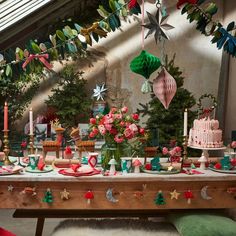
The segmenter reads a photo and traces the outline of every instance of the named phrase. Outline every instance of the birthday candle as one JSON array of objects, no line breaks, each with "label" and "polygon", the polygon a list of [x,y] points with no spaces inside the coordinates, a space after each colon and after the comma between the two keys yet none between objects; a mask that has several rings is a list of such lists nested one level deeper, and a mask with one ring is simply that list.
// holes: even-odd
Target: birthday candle
[{"label": "birthday candle", "polygon": [[8,106],[7,102],[5,102],[4,111],[4,130],[8,130]]},{"label": "birthday candle", "polygon": [[187,109],[185,109],[184,114],[184,131],[183,135],[186,136],[187,136],[187,130],[188,116]]},{"label": "birthday candle", "polygon": [[29,115],[30,131],[30,135],[33,135],[33,113],[32,108],[30,108]]}]

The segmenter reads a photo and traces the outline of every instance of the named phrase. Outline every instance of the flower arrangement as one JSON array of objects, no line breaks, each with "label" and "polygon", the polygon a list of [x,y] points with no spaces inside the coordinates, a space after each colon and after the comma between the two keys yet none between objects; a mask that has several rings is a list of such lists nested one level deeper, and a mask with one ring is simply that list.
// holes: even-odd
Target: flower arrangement
[{"label": "flower arrangement", "polygon": [[230,147],[234,149],[234,152],[236,152],[236,141],[232,141],[230,145]]},{"label": "flower arrangement", "polygon": [[95,138],[99,136],[103,136],[104,137],[106,141],[118,143],[122,143],[138,137],[144,137],[145,133],[145,129],[141,127],[138,125],[139,119],[139,115],[135,113],[130,115],[127,114],[128,110],[127,106],[120,109],[114,108],[112,108],[108,114],[104,115],[101,114],[96,116],[95,118],[90,118],[90,132],[89,137],[91,138]]},{"label": "flower arrangement", "polygon": [[162,152],[162,153],[164,156],[168,156],[169,157],[169,161],[172,163],[173,162],[180,162],[182,149],[180,148],[182,147],[177,146],[169,150],[167,147],[163,147]]}]

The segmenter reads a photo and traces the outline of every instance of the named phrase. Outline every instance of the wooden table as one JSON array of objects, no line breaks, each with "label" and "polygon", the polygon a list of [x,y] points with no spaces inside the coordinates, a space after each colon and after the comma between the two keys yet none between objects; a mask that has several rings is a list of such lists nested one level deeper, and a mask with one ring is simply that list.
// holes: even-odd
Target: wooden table
[{"label": "wooden table", "polygon": [[[78,178],[59,175],[55,169],[52,173],[37,174],[25,173],[18,175],[0,176],[0,208],[8,208],[21,209],[21,216],[35,217],[39,218],[38,223],[38,233],[35,235],[41,235],[43,222],[45,217],[66,216],[68,210],[74,217],[103,216],[149,216],[157,214],[163,210],[178,209],[213,209],[236,208],[236,193],[226,191],[230,188],[236,188],[236,175],[225,174],[204,170],[204,174],[194,175],[178,174],[170,175],[136,174],[132,174],[112,176],[104,176],[100,175]],[[48,188],[50,188],[53,196],[53,203],[49,204],[42,201],[45,193]],[[161,189],[163,193],[166,205],[156,205],[154,200]],[[118,201],[114,203],[109,201],[106,197],[106,191],[111,188],[113,189],[114,196]],[[192,190],[194,197],[189,205],[184,197],[185,190]],[[204,186],[208,186],[207,194],[213,198],[210,200],[202,199],[201,190]],[[25,187],[35,187],[37,195],[25,194],[22,193]],[[94,193],[94,198],[89,205],[84,196],[89,189]],[[70,200],[62,200],[60,193],[65,188],[70,194]],[[175,190],[181,193],[178,200],[170,198],[170,192]],[[8,191],[9,185],[13,185],[13,191]],[[14,216],[19,217],[19,210]],[[74,214],[72,210],[77,211]]]}]

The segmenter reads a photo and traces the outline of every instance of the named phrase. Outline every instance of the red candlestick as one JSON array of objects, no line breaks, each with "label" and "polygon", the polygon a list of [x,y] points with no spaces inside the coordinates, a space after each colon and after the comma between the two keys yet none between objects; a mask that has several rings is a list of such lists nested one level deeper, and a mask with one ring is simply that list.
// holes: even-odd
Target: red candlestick
[{"label": "red candlestick", "polygon": [[8,106],[7,102],[5,102],[4,111],[4,131],[8,130]]}]

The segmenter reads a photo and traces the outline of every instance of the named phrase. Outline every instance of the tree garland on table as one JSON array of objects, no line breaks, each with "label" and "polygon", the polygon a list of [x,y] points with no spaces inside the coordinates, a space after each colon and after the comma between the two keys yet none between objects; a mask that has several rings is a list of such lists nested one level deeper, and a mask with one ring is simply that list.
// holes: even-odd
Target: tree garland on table
[{"label": "tree garland on table", "polygon": [[190,22],[196,21],[197,25],[196,29],[197,29],[203,34],[207,36],[213,36],[213,39],[210,41],[214,44],[216,43],[218,49],[223,49],[229,54],[233,57],[236,57],[236,32],[233,32],[236,28],[234,21],[228,24],[227,28],[224,28],[222,24],[213,20],[213,16],[217,13],[218,9],[217,5],[212,2],[207,4],[206,6],[202,7],[200,6],[207,0],[179,0],[177,4],[177,8],[184,4],[185,5],[182,10],[181,14],[187,13],[187,18]]},{"label": "tree garland on table", "polygon": [[51,69],[50,61],[64,59],[68,55],[74,55],[78,53],[83,57],[88,45],[92,46],[92,37],[97,43],[100,38],[106,37],[108,32],[117,30],[121,26],[120,17],[126,18],[130,14],[139,14],[141,11],[140,6],[136,0],[130,0],[126,4],[124,0],[107,0],[109,1],[102,0],[102,5],[99,5],[98,13],[100,14],[103,19],[98,22],[94,22],[91,27],[85,28],[74,22],[74,29],[69,26],[66,26],[62,29],[57,29],[54,35],[49,35],[49,39],[50,41],[38,43],[34,40],[30,40],[25,46],[24,50],[18,47],[14,50],[11,48],[0,54],[0,80],[9,80],[16,77],[24,78],[33,73],[42,73],[44,67]]}]

